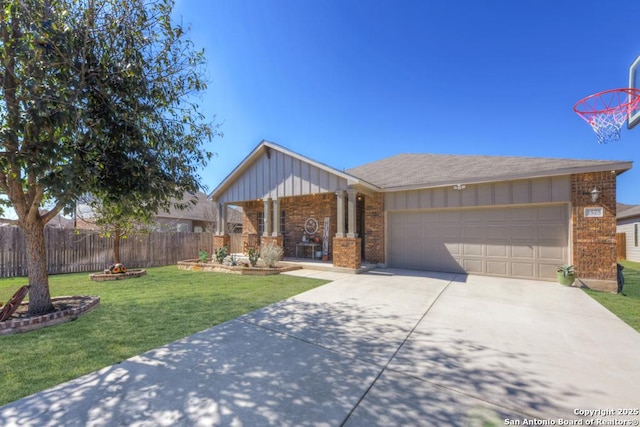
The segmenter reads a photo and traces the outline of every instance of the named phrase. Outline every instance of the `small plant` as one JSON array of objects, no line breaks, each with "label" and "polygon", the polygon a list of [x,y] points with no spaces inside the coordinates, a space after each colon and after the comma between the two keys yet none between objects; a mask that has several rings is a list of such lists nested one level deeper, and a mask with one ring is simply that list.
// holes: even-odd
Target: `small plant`
[{"label": "small plant", "polygon": [[208,262],[207,261],[208,256],[208,252],[203,250],[199,250],[198,253],[199,258],[199,262],[204,263]]},{"label": "small plant", "polygon": [[272,268],[276,266],[277,261],[281,260],[283,256],[283,250],[281,247],[271,244],[266,244],[261,246],[261,250],[260,253],[261,257],[268,267]]},{"label": "small plant", "polygon": [[563,277],[566,278],[569,276],[575,276],[575,267],[572,265],[563,265],[565,266],[558,267],[557,271],[558,273],[562,273]]},{"label": "small plant", "polygon": [[218,263],[222,264],[228,253],[228,246],[224,246],[217,249],[216,249],[215,253],[215,257]]},{"label": "small plant", "polygon": [[573,265],[565,265],[557,268],[557,277],[558,283],[564,285],[568,286],[572,286],[576,278],[576,274],[575,269]]},{"label": "small plant", "polygon": [[237,264],[238,264],[236,255],[232,254],[231,253],[230,259],[231,257],[230,265],[233,266],[237,266]]},{"label": "small plant", "polygon": [[251,267],[255,267],[257,264],[260,255],[259,251],[254,248],[250,248],[248,252],[248,256]]}]

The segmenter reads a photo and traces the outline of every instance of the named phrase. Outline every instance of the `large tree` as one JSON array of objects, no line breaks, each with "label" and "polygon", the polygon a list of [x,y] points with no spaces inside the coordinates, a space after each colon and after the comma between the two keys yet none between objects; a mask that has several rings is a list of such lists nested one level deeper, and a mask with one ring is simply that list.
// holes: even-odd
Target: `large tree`
[{"label": "large tree", "polygon": [[[83,194],[91,193],[100,199],[114,203],[129,198],[153,211],[166,207],[171,197],[178,198],[185,192],[199,190],[197,170],[212,156],[202,145],[216,135],[216,127],[201,112],[193,97],[206,88],[203,78],[203,51],[195,51],[183,28],[170,20],[174,2],[167,0],[0,0],[0,190],[17,214],[17,224],[25,232],[30,290],[29,312],[34,315],[52,310],[46,265],[44,225]],[[44,214],[38,209],[45,203],[52,207]]]}]

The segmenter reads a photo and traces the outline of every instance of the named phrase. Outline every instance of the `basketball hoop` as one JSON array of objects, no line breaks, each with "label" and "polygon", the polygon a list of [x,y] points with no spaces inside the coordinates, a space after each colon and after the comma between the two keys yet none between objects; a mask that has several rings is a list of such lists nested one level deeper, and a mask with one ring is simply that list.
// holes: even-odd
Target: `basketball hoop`
[{"label": "basketball hoop", "polygon": [[640,103],[640,89],[630,88],[622,88],[603,91],[587,97],[577,102],[574,106],[574,111],[590,125],[596,134],[598,139],[599,143],[606,143],[619,140],[621,127],[627,120],[630,114],[636,110]]}]

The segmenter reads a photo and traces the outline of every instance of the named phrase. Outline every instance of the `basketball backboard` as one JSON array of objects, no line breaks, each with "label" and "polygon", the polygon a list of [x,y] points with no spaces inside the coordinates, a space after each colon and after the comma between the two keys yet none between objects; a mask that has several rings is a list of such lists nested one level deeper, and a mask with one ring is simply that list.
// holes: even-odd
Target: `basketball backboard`
[{"label": "basketball backboard", "polygon": [[[640,56],[638,56],[633,62],[630,67],[629,74],[629,88],[640,89]],[[636,108],[630,111],[628,120],[627,124],[629,129],[633,128],[640,123],[640,108]]]}]

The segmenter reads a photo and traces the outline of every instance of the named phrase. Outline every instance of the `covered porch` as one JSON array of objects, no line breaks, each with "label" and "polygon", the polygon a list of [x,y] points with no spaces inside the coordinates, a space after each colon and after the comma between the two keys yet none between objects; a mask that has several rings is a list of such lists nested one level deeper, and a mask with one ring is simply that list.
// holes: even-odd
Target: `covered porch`
[{"label": "covered porch", "polygon": [[222,225],[226,223],[227,206],[232,205],[242,207],[242,246],[243,252],[269,244],[281,247],[287,261],[325,263],[333,267],[358,271],[364,263],[375,264],[384,262],[382,232],[384,228],[383,197],[373,186],[347,174],[311,160],[271,143],[263,142],[209,195],[215,204],[218,227],[215,232],[214,249],[230,245],[230,236]]}]

